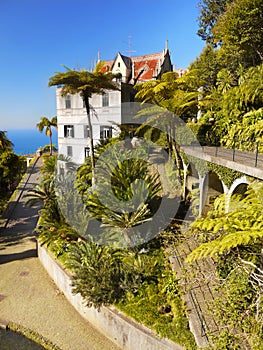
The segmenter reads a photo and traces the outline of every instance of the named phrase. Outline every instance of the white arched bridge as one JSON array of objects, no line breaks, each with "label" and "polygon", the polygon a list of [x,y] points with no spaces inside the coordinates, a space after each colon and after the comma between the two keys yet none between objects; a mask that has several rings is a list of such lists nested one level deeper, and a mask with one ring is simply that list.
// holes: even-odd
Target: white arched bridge
[{"label": "white arched bridge", "polygon": [[198,188],[200,193],[200,201],[199,214],[205,213],[214,197],[224,193],[230,196],[236,193],[243,194],[246,192],[248,185],[256,179],[263,180],[263,154],[258,153],[258,149],[254,152],[242,151],[234,149],[226,149],[221,147],[207,146],[198,147],[190,145],[191,146],[181,146],[181,151],[188,156],[224,167],[240,173],[240,176],[235,178],[234,180],[228,179],[227,184],[220,176],[217,172],[208,169],[205,173],[201,174],[195,166],[194,162],[190,162],[189,164],[184,164],[186,181],[186,186],[189,191]]}]

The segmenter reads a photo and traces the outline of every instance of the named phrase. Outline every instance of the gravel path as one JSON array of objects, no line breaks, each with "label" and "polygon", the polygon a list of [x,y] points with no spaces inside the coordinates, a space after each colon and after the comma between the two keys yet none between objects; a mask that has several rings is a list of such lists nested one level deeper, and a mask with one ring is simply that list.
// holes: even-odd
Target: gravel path
[{"label": "gravel path", "polygon": [[[116,350],[121,349],[117,346],[81,317],[59,291],[42,266],[37,258],[36,241],[32,233],[38,220],[38,212],[39,208],[35,207],[31,208],[24,206],[24,200],[22,195],[19,200],[15,205],[10,219],[5,227],[0,228],[0,323],[5,324],[12,322],[18,323],[35,331],[51,341],[63,350]],[[37,162],[32,174],[24,184],[20,190],[24,193],[33,187],[39,180],[39,168],[42,161],[40,158]]]}]

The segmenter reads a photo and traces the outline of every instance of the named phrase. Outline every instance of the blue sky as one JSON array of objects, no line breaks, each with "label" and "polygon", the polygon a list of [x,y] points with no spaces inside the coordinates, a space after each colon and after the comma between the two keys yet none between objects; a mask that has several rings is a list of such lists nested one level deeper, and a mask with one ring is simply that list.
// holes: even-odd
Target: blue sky
[{"label": "blue sky", "polygon": [[80,68],[91,69],[100,51],[101,60],[114,59],[117,52],[128,54],[128,39],[130,35],[130,49],[134,51],[131,55],[140,55],[150,53],[159,52],[165,48],[165,42],[168,38],[172,61],[176,68],[185,68],[199,55],[205,43],[196,34],[198,27],[197,19],[199,15],[198,4],[199,0],[133,0],[129,1],[117,0],[108,1],[102,0],[93,1],[89,0],[0,0],[0,126],[0,130],[34,128],[41,116],[52,117],[56,115],[55,94],[55,88],[47,88],[49,78],[57,71],[63,71],[62,63],[71,68]]}]

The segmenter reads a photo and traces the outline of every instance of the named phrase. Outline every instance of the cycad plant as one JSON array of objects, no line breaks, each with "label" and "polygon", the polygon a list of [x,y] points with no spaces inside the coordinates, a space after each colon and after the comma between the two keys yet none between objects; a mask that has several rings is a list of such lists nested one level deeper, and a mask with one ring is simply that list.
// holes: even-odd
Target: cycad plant
[{"label": "cycad plant", "polygon": [[114,250],[108,247],[97,245],[96,243],[84,241],[72,247],[68,261],[68,266],[74,272],[73,281],[73,291],[76,293],[80,293],[85,300],[87,306],[92,306],[99,308],[103,305],[112,304],[121,299],[124,293],[120,286],[120,283],[122,271],[120,267],[121,261],[121,254],[118,250]]},{"label": "cycad plant", "polygon": [[139,231],[139,226],[151,220],[161,187],[157,173],[150,171],[148,164],[144,159],[136,158],[134,154],[130,154],[126,149],[125,153],[125,157],[122,157],[116,145],[116,152],[111,151],[111,157],[107,157],[107,162],[103,159],[98,167],[99,176],[97,176],[98,182],[95,190],[87,197],[86,204],[87,208],[90,213],[100,224],[100,228],[104,228],[100,238],[103,240],[113,239],[116,243],[122,246],[132,246],[138,244],[145,238],[144,233]]}]

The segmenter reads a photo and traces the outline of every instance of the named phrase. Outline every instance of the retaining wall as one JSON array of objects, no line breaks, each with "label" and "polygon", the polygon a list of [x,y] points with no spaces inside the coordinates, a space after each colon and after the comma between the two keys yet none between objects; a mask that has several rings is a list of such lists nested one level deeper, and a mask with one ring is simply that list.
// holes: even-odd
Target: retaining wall
[{"label": "retaining wall", "polygon": [[92,307],[86,307],[84,302],[80,294],[75,295],[72,293],[70,273],[56,260],[52,257],[46,248],[38,243],[38,254],[40,261],[56,284],[70,302],[79,313],[79,314],[96,327],[109,338],[112,340],[124,350],[183,350],[183,347],[167,339],[160,339],[149,329],[136,323],[119,311],[111,307],[102,307],[99,311]]}]

